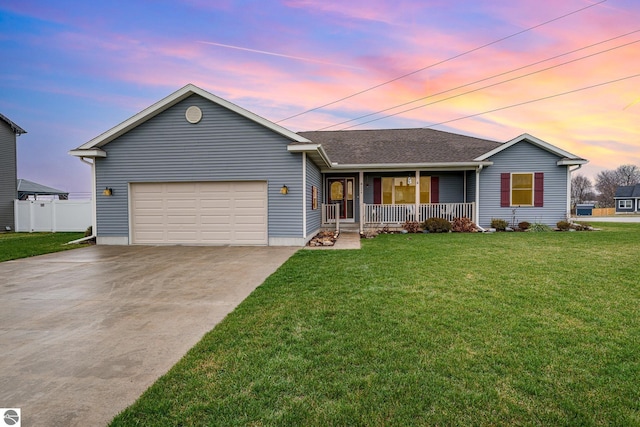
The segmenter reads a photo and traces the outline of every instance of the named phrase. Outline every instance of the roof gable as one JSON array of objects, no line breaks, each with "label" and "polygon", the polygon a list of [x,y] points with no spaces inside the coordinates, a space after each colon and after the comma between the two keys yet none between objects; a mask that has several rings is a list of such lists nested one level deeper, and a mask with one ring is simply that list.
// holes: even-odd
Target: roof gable
[{"label": "roof gable", "polygon": [[305,143],[310,141],[287,129],[238,106],[206,91],[192,84],[189,84],[159,101],[116,126],[89,141],[71,152],[72,155],[84,156],[91,157],[89,150],[95,154],[101,154],[99,148],[128,132],[143,123],[147,121],[192,95],[197,94],[210,101],[230,110],[263,126],[295,142]]},{"label": "roof gable", "polygon": [[28,132],[26,131],[12,121],[2,114],[0,114],[0,120],[5,122],[11,129],[16,135],[20,135]]},{"label": "roof gable", "polygon": [[525,133],[503,144],[498,147],[475,158],[474,160],[479,161],[487,160],[491,157],[512,146],[523,141],[529,143],[549,152],[556,155],[560,158],[557,165],[571,165],[586,164],[587,160],[578,157],[573,154],[559,148],[531,135]]}]

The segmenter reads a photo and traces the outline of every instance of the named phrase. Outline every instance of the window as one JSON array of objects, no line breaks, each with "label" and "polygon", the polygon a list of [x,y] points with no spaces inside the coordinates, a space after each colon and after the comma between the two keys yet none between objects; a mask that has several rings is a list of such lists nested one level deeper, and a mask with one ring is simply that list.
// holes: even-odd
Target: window
[{"label": "window", "polygon": [[533,173],[513,173],[511,177],[511,205],[529,206],[533,205]]},{"label": "window", "polygon": [[415,177],[382,177],[382,200],[383,204],[414,204],[416,195],[416,182]]},{"label": "window", "polygon": [[420,203],[425,204],[431,203],[431,177],[427,176],[420,176]]},{"label": "window", "polygon": [[619,200],[618,203],[619,209],[633,209],[632,200]]},{"label": "window", "polygon": [[523,206],[528,206],[543,207],[544,197],[544,174],[539,172],[534,173],[502,173],[500,178],[501,182],[500,193],[500,207]]}]

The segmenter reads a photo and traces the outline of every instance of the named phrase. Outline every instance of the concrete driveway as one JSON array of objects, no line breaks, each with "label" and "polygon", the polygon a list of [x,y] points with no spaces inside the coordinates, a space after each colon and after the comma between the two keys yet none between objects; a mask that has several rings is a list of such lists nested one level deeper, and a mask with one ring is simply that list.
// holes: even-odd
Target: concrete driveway
[{"label": "concrete driveway", "polygon": [[0,408],[21,407],[23,426],[104,426],[118,413],[137,399],[143,391],[165,372],[299,248],[281,247],[94,246],[71,251],[0,263],[0,350]]}]

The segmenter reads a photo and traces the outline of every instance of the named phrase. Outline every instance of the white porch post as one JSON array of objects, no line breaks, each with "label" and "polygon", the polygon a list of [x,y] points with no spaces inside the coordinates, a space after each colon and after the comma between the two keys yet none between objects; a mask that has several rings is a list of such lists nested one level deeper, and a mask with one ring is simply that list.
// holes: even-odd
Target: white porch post
[{"label": "white porch post", "polygon": [[419,211],[420,203],[420,171],[416,169],[415,174],[416,185],[415,196],[415,216],[414,220],[419,223],[421,219],[420,216],[420,209]]},{"label": "white porch post", "polygon": [[363,226],[364,220],[364,196],[363,198],[364,190],[364,175],[363,171],[359,171],[359,189],[358,193],[359,203],[359,230],[361,234],[364,230]]},{"label": "white porch post", "polygon": [[482,165],[480,165],[476,170],[476,177],[475,198],[474,223],[479,226],[479,221],[480,199],[480,172],[482,169]]}]

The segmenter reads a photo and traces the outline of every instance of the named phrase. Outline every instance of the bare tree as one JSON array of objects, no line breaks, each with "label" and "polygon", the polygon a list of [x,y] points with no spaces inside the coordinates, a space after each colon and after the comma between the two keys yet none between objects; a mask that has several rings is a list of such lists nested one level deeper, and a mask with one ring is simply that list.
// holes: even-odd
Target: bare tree
[{"label": "bare tree", "polygon": [[572,177],[571,184],[571,203],[573,208],[577,203],[582,203],[589,200],[594,200],[594,194],[592,190],[592,184],[590,179],[581,174],[578,174]]},{"label": "bare tree", "polygon": [[598,200],[601,207],[615,207],[615,193],[618,186],[625,186],[634,185],[640,182],[640,169],[633,165],[623,165],[614,170],[606,170],[601,172],[596,176],[595,187],[599,194]]},{"label": "bare tree", "polygon": [[628,164],[620,166],[616,169],[616,173],[619,185],[624,186],[631,186],[640,183],[640,170],[637,166]]}]

